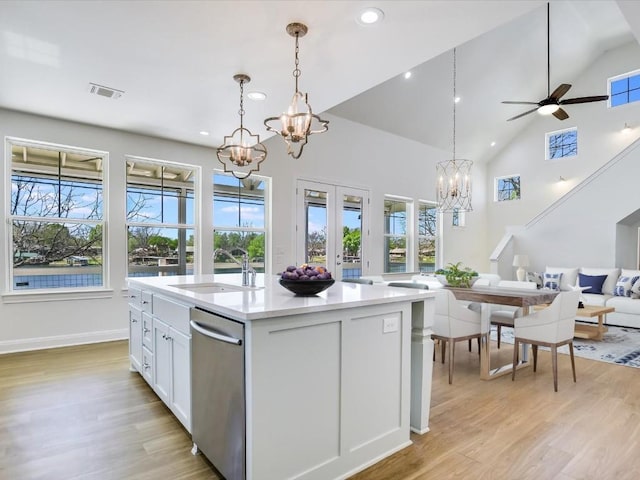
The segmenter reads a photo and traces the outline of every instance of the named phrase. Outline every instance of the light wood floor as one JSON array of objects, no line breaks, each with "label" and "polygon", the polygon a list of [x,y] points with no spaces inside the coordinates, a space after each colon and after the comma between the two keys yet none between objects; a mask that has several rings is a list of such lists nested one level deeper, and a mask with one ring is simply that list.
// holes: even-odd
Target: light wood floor
[{"label": "light wood floor", "polygon": [[[412,435],[413,445],[354,476],[351,480],[470,479],[599,479],[640,479],[640,370],[576,358],[578,383],[573,385],[568,356],[559,355],[559,392],[554,394],[549,354],[540,351],[538,372],[534,374],[530,368],[519,370],[514,384],[509,376],[488,382],[478,379],[479,362],[477,353],[467,353],[466,344],[458,344],[453,386],[447,383],[447,364],[435,363],[430,432],[422,436]],[[0,356],[0,479],[105,480],[115,479],[194,480],[218,478],[204,457],[190,455],[190,437],[137,373],[128,371],[127,342],[115,342]],[[492,363],[509,363],[512,349],[507,345],[493,355]]]}]

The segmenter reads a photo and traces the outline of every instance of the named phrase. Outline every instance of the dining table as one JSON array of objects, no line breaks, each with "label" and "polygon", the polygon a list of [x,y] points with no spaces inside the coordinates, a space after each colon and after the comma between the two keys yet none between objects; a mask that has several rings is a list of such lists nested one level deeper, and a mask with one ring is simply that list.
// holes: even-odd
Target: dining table
[{"label": "dining table", "polygon": [[[513,372],[513,363],[491,367],[490,316],[490,304],[506,305],[522,308],[522,317],[528,315],[532,306],[551,303],[560,292],[551,290],[534,290],[488,286],[473,286],[469,288],[444,286],[453,293],[457,300],[473,302],[481,304],[481,329],[483,333],[480,338],[480,378],[484,380],[491,380]],[[527,344],[523,344],[521,353],[516,368],[522,368],[529,365]]]}]

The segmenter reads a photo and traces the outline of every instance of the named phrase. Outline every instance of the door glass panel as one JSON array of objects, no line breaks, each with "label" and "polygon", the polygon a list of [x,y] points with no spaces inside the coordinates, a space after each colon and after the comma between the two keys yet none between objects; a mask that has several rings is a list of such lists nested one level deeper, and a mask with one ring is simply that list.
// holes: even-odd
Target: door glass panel
[{"label": "door glass panel", "polygon": [[404,201],[386,199],[384,203],[385,233],[385,242],[384,246],[385,262],[385,272],[389,273],[406,272],[407,256],[406,234],[407,230],[407,203]]},{"label": "door glass panel", "polygon": [[305,205],[305,262],[316,265],[327,265],[327,193],[316,190],[305,189],[304,199]]},{"label": "door glass panel", "polygon": [[342,226],[343,232],[342,241],[343,259],[342,278],[356,278],[362,276],[362,253],[361,249],[362,231],[362,210],[363,200],[361,196],[343,195],[342,200]]}]

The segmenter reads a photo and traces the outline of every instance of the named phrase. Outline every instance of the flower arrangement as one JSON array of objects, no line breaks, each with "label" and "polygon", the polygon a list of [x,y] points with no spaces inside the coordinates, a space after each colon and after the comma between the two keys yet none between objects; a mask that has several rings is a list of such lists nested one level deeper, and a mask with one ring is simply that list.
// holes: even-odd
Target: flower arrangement
[{"label": "flower arrangement", "polygon": [[475,271],[467,267],[462,267],[462,262],[448,264],[445,269],[439,269],[435,271],[435,274],[444,285],[455,287],[464,287],[468,288],[471,287],[478,277],[478,272]]}]

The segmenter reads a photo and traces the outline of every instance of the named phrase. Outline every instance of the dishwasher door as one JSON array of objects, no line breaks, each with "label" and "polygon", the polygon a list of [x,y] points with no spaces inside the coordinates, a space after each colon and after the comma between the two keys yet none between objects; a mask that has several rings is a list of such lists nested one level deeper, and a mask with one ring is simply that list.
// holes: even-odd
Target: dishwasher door
[{"label": "dishwasher door", "polygon": [[244,325],[240,323],[197,308],[191,308],[192,356],[191,360],[192,410],[192,439],[198,448],[227,480],[245,480],[245,373],[244,350]]}]

